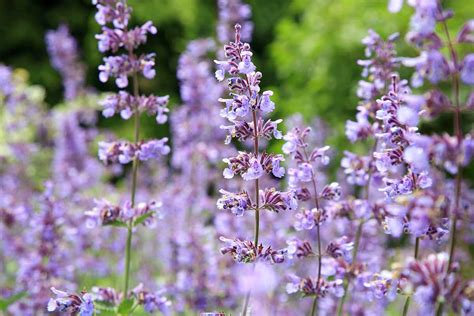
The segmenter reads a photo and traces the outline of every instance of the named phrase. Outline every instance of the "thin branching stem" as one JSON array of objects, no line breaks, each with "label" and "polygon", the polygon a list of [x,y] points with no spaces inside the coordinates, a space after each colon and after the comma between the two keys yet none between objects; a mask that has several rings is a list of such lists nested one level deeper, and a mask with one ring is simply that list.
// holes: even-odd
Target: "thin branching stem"
[{"label": "thin branching stem", "polygon": [[[319,218],[316,227],[317,234],[318,256],[317,254],[318,262],[318,273],[317,277],[316,288],[319,288],[321,278],[322,256],[320,231]],[[316,175],[311,168],[311,173],[312,183],[314,194],[314,202],[319,215],[320,210],[320,206],[317,188]],[[313,316],[316,314],[318,295],[317,297],[317,293],[314,298],[310,315]],[[306,147],[304,147],[304,152],[307,164],[309,162],[309,156],[307,152]]]},{"label": "thin branching stem", "polygon": [[[133,221],[134,220],[130,219],[127,225],[127,236],[125,266],[125,272],[124,299],[127,299],[128,295],[129,284],[130,276],[131,252],[132,239],[133,233]],[[133,161],[132,170],[132,176],[131,199],[131,207],[133,208],[135,204],[135,200],[137,184],[137,178],[138,174],[139,162],[136,156]],[[134,139],[135,143],[139,143],[140,131],[140,119],[138,109],[135,110],[134,117]],[[134,96],[138,97],[139,93],[138,78],[136,73],[134,73],[133,78],[133,88]]]},{"label": "thin branching stem", "polygon": [[[256,248],[258,248],[259,238],[260,216],[260,211],[259,213],[260,208],[259,191],[259,181],[258,177],[255,181],[255,205],[256,203],[255,210],[255,231],[254,244]],[[258,120],[257,109],[253,109],[252,112],[253,124],[254,128],[253,132],[254,144],[254,154],[256,159],[259,159],[259,139],[257,127],[258,125]],[[250,289],[245,297],[242,311],[242,315],[245,316],[247,313],[250,298],[251,294]]]},{"label": "thin branching stem", "polygon": [[[419,249],[420,237],[416,237],[415,241],[414,254],[414,259],[417,260],[418,258]],[[404,306],[403,311],[403,316],[409,315],[408,314],[408,313],[411,297],[409,296],[407,296]]]}]

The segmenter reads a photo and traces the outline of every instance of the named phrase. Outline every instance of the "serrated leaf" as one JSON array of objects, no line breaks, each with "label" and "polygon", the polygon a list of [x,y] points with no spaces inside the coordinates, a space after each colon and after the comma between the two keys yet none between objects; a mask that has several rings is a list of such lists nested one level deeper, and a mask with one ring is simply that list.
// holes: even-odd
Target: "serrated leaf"
[{"label": "serrated leaf", "polygon": [[150,212],[145,214],[144,214],[140,216],[135,220],[134,225],[134,226],[138,226],[138,225],[143,223],[146,219],[150,218],[154,213],[155,212]]},{"label": "serrated leaf", "polygon": [[117,312],[120,314],[126,314],[128,315],[132,309],[134,304],[134,300],[132,299],[125,299],[127,300],[123,300],[119,306]]},{"label": "serrated leaf", "polygon": [[115,221],[111,221],[103,225],[105,226],[109,226],[122,227],[126,228],[128,227],[126,223],[118,220],[113,220]]},{"label": "serrated leaf", "polygon": [[6,299],[0,299],[0,310],[5,311],[6,311],[9,306],[26,296],[28,294],[25,292],[20,292]]}]

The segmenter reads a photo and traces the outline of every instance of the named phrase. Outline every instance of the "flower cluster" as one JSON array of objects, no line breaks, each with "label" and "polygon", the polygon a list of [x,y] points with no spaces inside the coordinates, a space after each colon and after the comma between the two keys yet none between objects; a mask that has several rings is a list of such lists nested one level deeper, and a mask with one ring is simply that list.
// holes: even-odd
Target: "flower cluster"
[{"label": "flower cluster", "polygon": [[232,40],[234,33],[234,25],[238,24],[242,25],[241,35],[243,41],[250,41],[253,29],[253,24],[250,19],[252,13],[251,10],[250,5],[244,3],[240,0],[217,0],[219,15],[217,29],[217,37],[220,43],[226,43]]},{"label": "flower cluster", "polygon": [[292,275],[288,277],[290,278],[291,282],[286,284],[286,291],[290,294],[300,292],[305,296],[314,296],[323,298],[327,296],[325,295],[331,294],[337,297],[342,297],[343,293],[344,295],[343,281],[339,279],[335,281],[327,281],[323,279],[320,279],[319,282],[315,279],[307,278],[300,278],[296,276]]},{"label": "flower cluster", "polygon": [[[230,99],[218,99],[225,104],[225,108],[220,114],[231,122],[233,126],[224,128],[230,132],[230,138],[236,136],[240,140],[253,139],[254,149],[253,153],[241,152],[236,156],[224,159],[228,166],[224,171],[224,177],[229,179],[239,174],[246,181],[255,180],[255,196],[253,205],[247,192],[236,194],[222,190],[223,197],[218,201],[218,207],[222,209],[230,209],[235,215],[243,215],[245,211],[251,209],[256,212],[256,223],[258,227],[260,211],[267,210],[278,212],[293,209],[296,198],[295,191],[280,192],[275,189],[260,190],[259,181],[264,173],[270,173],[279,178],[283,177],[285,170],[279,163],[284,160],[282,156],[259,151],[259,139],[263,137],[269,139],[273,137],[277,139],[281,138],[281,133],[275,131],[277,122],[268,121],[263,123],[262,115],[272,112],[276,105],[269,99],[274,92],[268,91],[260,92],[260,82],[262,75],[256,68],[251,59],[252,55],[249,44],[242,42],[241,25],[237,24],[235,28],[235,40],[224,47],[226,60],[216,61],[217,66],[216,77],[220,82],[228,75],[229,92]],[[243,262],[253,262],[262,256],[266,257],[271,256],[273,263],[282,263],[284,253],[274,252],[269,245],[264,252],[264,247],[258,241],[258,228],[254,242],[235,240],[222,253],[231,253],[236,261]],[[232,240],[225,239],[226,243]]]},{"label": "flower cluster", "polygon": [[73,294],[69,294],[66,292],[58,290],[52,286],[51,290],[56,296],[56,298],[51,298],[48,303],[47,310],[50,312],[57,312],[73,314],[78,314],[81,316],[91,316],[95,314],[94,305],[94,300],[92,295],[88,293],[81,293],[81,295]]},{"label": "flower cluster", "polygon": [[374,152],[375,164],[381,175],[386,176],[388,172],[398,165],[405,163],[408,170],[406,174],[398,179],[393,179],[386,177],[384,180],[386,187],[381,190],[386,194],[388,198],[393,198],[399,195],[405,195],[413,193],[416,189],[425,189],[431,186],[432,180],[428,175],[429,167],[429,158],[425,150],[412,143],[410,139],[417,136],[417,127],[419,120],[420,102],[417,102],[418,98],[413,96],[407,96],[405,97],[399,86],[396,78],[394,78],[392,88],[388,95],[377,101],[380,109],[376,113],[376,118],[382,121],[380,132],[376,135],[380,144],[380,151]]},{"label": "flower cluster", "polygon": [[[343,281],[338,275],[334,281],[328,280],[327,268],[323,264],[323,257],[321,235],[320,230],[329,217],[326,202],[333,202],[339,200],[341,196],[341,186],[336,182],[326,184],[322,189],[318,190],[318,185],[324,179],[318,176],[319,168],[327,166],[331,160],[328,154],[329,146],[309,148],[308,137],[311,133],[311,127],[304,128],[294,127],[282,138],[286,141],[282,148],[283,152],[291,157],[294,166],[288,169],[288,186],[297,192],[297,197],[300,201],[301,209],[295,216],[294,228],[298,231],[310,231],[316,228],[316,237],[317,251],[315,255],[318,265],[317,278],[307,277],[301,278],[294,274],[289,275],[290,282],[286,285],[287,294],[300,293],[304,296],[314,296],[314,304],[320,299],[324,298],[330,293],[335,297],[340,297],[344,294]],[[345,236],[339,240],[328,244],[326,255],[334,258],[343,257],[350,264],[351,243],[347,243],[347,237]],[[292,257],[303,258],[313,254],[311,245],[307,242],[296,242],[294,237],[287,241]]]},{"label": "flower cluster", "polygon": [[166,122],[167,118],[166,114],[169,110],[166,106],[170,97],[166,96],[161,97],[152,95],[148,96],[141,96],[135,97],[124,91],[119,91],[119,93],[106,97],[101,103],[104,108],[103,113],[104,117],[111,117],[118,112],[122,118],[126,120],[130,118],[134,113],[134,111],[138,111],[138,113],[145,113],[156,116],[156,120],[158,124],[162,124]]},{"label": "flower cluster", "polygon": [[126,141],[108,142],[99,142],[99,159],[106,164],[114,163],[127,164],[136,159],[143,161],[159,159],[161,156],[166,155],[170,152],[170,147],[166,144],[168,139],[164,138],[159,140],[142,141],[138,143],[134,143]]},{"label": "flower cluster", "polygon": [[56,30],[51,30],[47,32],[45,36],[49,55],[53,66],[62,76],[64,88],[64,95],[66,100],[73,100],[79,95],[84,92],[85,72],[85,66],[79,61],[78,50],[78,46],[76,40],[70,35],[68,27],[66,25],[62,25]]},{"label": "flower cluster", "polygon": [[164,315],[169,315],[169,309],[172,303],[163,295],[165,291],[161,290],[154,293],[145,290],[143,284],[140,284],[132,290],[132,292],[139,305],[143,305],[144,310],[148,313],[154,313],[160,311]]},{"label": "flower cluster", "polygon": [[[273,92],[261,89],[262,74],[258,72],[249,42],[251,36],[250,7],[239,0],[218,0],[217,39],[191,40],[179,58],[177,72],[181,102],[171,113],[168,109],[169,96],[140,95],[140,83],[155,76],[155,55],[140,51],[157,29],[150,21],[133,28],[132,10],[125,0],[93,0],[101,30],[97,37],[99,51],[108,55],[99,69],[100,81],[114,80],[119,91],[99,97],[85,86],[84,70],[77,45],[65,25],[47,33],[45,38],[52,65],[63,78],[65,102],[48,108],[42,87],[29,85],[27,71],[0,65],[0,271],[0,310],[9,315],[64,314],[77,315],[150,313],[168,315],[217,310],[235,313],[243,299],[242,315],[382,315],[399,309],[401,315],[474,314],[474,282],[469,279],[470,247],[474,242],[474,193],[469,183],[474,155],[474,133],[468,129],[470,116],[463,114],[474,109],[474,55],[467,50],[474,42],[474,21],[467,21],[454,37],[450,35],[452,12],[442,8],[440,0],[406,0],[414,12],[406,39],[418,53],[407,58],[396,56],[397,33],[384,38],[371,29],[362,41],[367,57],[357,62],[363,72],[355,92],[359,100],[354,110],[355,118],[345,123],[348,148],[326,147],[329,135],[338,137],[337,128],[329,129],[321,118],[308,118],[297,114],[284,121],[272,116],[277,104]],[[134,125],[133,138],[115,141],[114,134],[96,127],[99,105],[105,118],[116,116]],[[158,124],[169,124],[170,136],[156,140],[143,139],[140,125],[145,114]],[[83,287],[84,280],[110,280],[110,276],[123,276],[123,288]],[[400,11],[404,0],[390,0],[389,11]],[[411,76],[411,81],[399,79],[401,74]],[[340,166],[330,164],[341,155]],[[99,160],[94,152],[99,139]],[[225,40],[224,51],[215,49]],[[281,154],[270,150],[281,145]],[[454,127],[451,133],[441,127]],[[172,153],[169,162],[164,156]]]},{"label": "flower cluster", "polygon": [[362,42],[366,47],[366,57],[371,58],[366,60],[359,60],[358,64],[364,67],[361,75],[369,80],[361,80],[358,85],[357,94],[361,101],[357,109],[356,121],[346,121],[346,137],[353,143],[357,141],[373,137],[378,127],[378,123],[369,121],[374,117],[378,107],[376,98],[384,94],[393,73],[400,63],[396,55],[394,42],[398,38],[398,34],[392,34],[385,42],[374,30],[369,30],[368,36],[364,38]]},{"label": "flower cluster", "polygon": [[258,159],[253,153],[240,152],[236,157],[226,158],[223,161],[229,165],[224,171],[224,177],[228,179],[233,178],[235,174],[241,175],[244,180],[248,181],[258,179],[265,173],[272,174],[276,177],[280,178],[284,176],[285,169],[279,165],[284,160],[283,156],[274,154],[262,153]]},{"label": "flower cluster", "polygon": [[[448,304],[456,314],[469,315],[473,310],[473,300],[472,293],[474,285],[472,281],[468,283],[462,281],[457,274],[448,267],[448,259],[449,257],[447,253],[430,254],[427,258],[420,260],[410,260],[402,272],[401,283],[403,282],[403,290],[412,292],[415,300],[420,307],[420,313],[425,314],[431,314],[435,313],[437,305],[441,302]],[[449,277],[444,277],[447,272]]]},{"label": "flower cluster", "polygon": [[85,212],[88,217],[87,226],[91,228],[102,225],[124,225],[127,221],[132,220],[136,226],[141,223],[147,226],[153,224],[155,218],[162,204],[154,201],[146,203],[144,202],[132,206],[130,202],[127,202],[122,205],[115,205],[104,199],[100,200],[95,200],[95,206],[91,211]]},{"label": "flower cluster", "polygon": [[222,254],[230,253],[235,261],[238,262],[251,263],[261,261],[265,262],[278,263],[283,263],[287,250],[285,249],[275,250],[270,246],[265,248],[261,243],[257,246],[251,241],[243,241],[239,239],[232,239],[221,237],[220,240],[228,245],[224,246],[220,250]]},{"label": "flower cluster", "polygon": [[104,116],[109,117],[119,112],[123,119],[135,118],[134,141],[99,142],[99,157],[105,164],[116,163],[125,164],[133,162],[130,200],[120,205],[112,204],[105,199],[95,200],[95,207],[85,213],[88,228],[106,225],[126,228],[127,234],[125,249],[125,286],[122,293],[110,288],[93,288],[93,294],[85,294],[81,297],[54,290],[58,298],[49,300],[48,311],[68,312],[71,314],[94,315],[94,298],[98,304],[105,302],[108,310],[129,315],[138,305],[143,305],[146,312],[153,313],[158,310],[165,314],[170,303],[160,292],[152,294],[140,286],[129,292],[130,267],[133,233],[139,224],[149,225],[154,224],[154,220],[161,203],[153,201],[146,203],[136,203],[138,169],[139,161],[148,161],[170,153],[170,148],[167,144],[168,139],[140,141],[140,114],[145,113],[155,116],[158,124],[164,124],[167,120],[167,110],[168,97],[141,96],[139,88],[139,73],[148,79],[153,79],[156,73],[155,68],[154,54],[137,54],[138,47],[146,42],[148,34],[156,34],[156,29],[150,21],[140,27],[129,29],[128,23],[130,19],[131,9],[125,0],[94,0],[93,3],[97,8],[96,20],[102,28],[102,33],[96,36],[100,52],[118,54],[104,57],[104,64],[99,66],[99,80],[105,82],[113,76],[119,89],[127,88],[131,76],[133,84],[133,95],[123,90],[117,94],[108,96],[102,103]]}]

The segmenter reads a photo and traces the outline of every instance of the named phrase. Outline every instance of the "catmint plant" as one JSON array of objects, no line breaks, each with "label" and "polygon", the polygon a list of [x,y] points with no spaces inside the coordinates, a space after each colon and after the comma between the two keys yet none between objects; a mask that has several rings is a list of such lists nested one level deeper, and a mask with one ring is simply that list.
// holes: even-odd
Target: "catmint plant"
[{"label": "catmint plant", "polygon": [[[386,135],[380,132],[383,127],[377,118],[377,114],[381,115],[380,108],[381,103],[379,99],[389,87],[399,63],[394,46],[394,41],[398,38],[398,34],[391,35],[387,40],[383,40],[375,31],[369,30],[368,35],[361,42],[366,46],[365,55],[368,59],[358,61],[359,65],[363,67],[362,75],[364,80],[359,81],[357,92],[360,101],[357,110],[356,121],[346,121],[346,136],[352,143],[360,141],[372,140],[372,150],[362,156],[345,150],[341,165],[347,183],[352,189],[355,196],[345,198],[345,203],[336,207],[340,211],[348,208],[354,213],[349,215],[355,223],[355,233],[352,240],[353,245],[351,254],[347,261],[344,276],[345,280],[344,293],[337,306],[337,314],[342,316],[346,299],[351,292],[349,288],[352,281],[366,277],[365,265],[359,262],[359,251],[364,241],[364,227],[373,227],[377,222],[377,214],[380,210],[384,211],[383,204],[377,202],[377,185],[383,177],[378,168],[376,162],[378,155],[374,154],[383,146],[379,138]],[[372,284],[368,283],[362,287],[363,291],[371,290]],[[390,283],[386,283],[392,290],[397,288],[391,281]],[[387,186],[392,183],[386,178]],[[377,297],[385,299],[385,294]],[[395,194],[390,192],[387,198]],[[346,216],[343,211],[342,216]]]},{"label": "catmint plant", "polygon": [[[116,307],[118,312],[128,314],[140,305],[149,313],[159,310],[166,313],[170,302],[159,293],[149,293],[140,286],[131,292],[129,287],[131,274],[130,269],[133,233],[138,226],[151,224],[162,203],[153,201],[137,203],[136,198],[137,180],[139,162],[157,159],[169,153],[170,149],[167,143],[167,139],[144,141],[140,139],[140,116],[143,112],[155,116],[158,124],[166,123],[168,97],[144,96],[140,95],[138,75],[142,75],[149,80],[155,76],[154,63],[154,54],[138,54],[136,50],[141,45],[145,43],[149,34],[156,34],[156,28],[149,21],[142,26],[129,29],[128,24],[132,10],[125,1],[104,0],[92,2],[97,7],[96,20],[102,28],[102,32],[96,36],[100,52],[113,54],[103,58],[105,63],[99,66],[99,78],[103,83],[114,77],[118,89],[124,89],[129,86],[129,78],[131,78],[132,93],[122,90],[118,93],[106,97],[102,103],[104,107],[103,116],[108,117],[118,114],[125,120],[133,117],[135,125],[133,141],[126,141],[104,142],[99,143],[99,158],[106,164],[118,163],[123,164],[132,163],[132,180],[130,192],[130,200],[120,205],[110,202],[105,199],[96,200],[96,206],[90,211],[86,212],[89,227],[111,225],[125,228],[127,232],[125,255],[124,285],[120,303]],[[107,300],[97,297],[97,303],[111,303]]]},{"label": "catmint plant", "polygon": [[[412,80],[412,85],[421,89],[426,81],[432,84],[434,88],[429,89],[425,99],[427,111],[432,119],[442,112],[453,112],[454,135],[433,135],[432,137],[416,138],[413,141],[419,149],[407,158],[417,164],[426,164],[429,157],[435,167],[444,170],[455,178],[452,188],[446,187],[443,192],[446,200],[445,211],[437,214],[439,221],[444,222],[442,227],[445,235],[449,231],[449,240],[448,255],[439,254],[437,259],[430,255],[429,262],[442,261],[443,265],[439,270],[441,277],[440,282],[447,282],[453,279],[455,270],[456,236],[459,229],[465,225],[461,219],[465,218],[462,211],[463,199],[463,174],[462,169],[473,159],[470,153],[472,146],[472,134],[464,135],[462,129],[462,112],[464,108],[468,108],[472,94],[465,101],[466,107],[462,105],[463,101],[461,95],[462,84],[469,86],[474,84],[473,80],[474,76],[472,54],[466,54],[463,59],[456,45],[472,45],[472,20],[467,21],[459,31],[457,36],[453,37],[448,28],[448,21],[455,14],[450,10],[445,10],[439,1],[432,1],[408,1],[408,4],[414,8],[415,12],[410,21],[410,30],[406,36],[407,42],[419,50],[421,54],[417,57],[402,59],[403,66],[415,68]],[[442,315],[447,302],[455,302],[455,298],[448,298],[445,292],[437,294],[435,300],[427,299],[422,302],[418,301],[420,307],[424,310],[434,312],[438,315]],[[445,96],[439,84],[451,80],[452,92],[451,98]],[[403,1],[391,1],[389,7],[390,11],[395,12],[400,11]],[[422,289],[416,288],[414,296],[421,295]],[[437,286],[428,282],[427,289]],[[459,306],[453,306],[453,311],[459,311]],[[408,305],[405,305],[404,315],[408,310]],[[447,51],[447,56],[442,52],[444,47]],[[424,155],[423,159],[419,156],[422,151]],[[434,226],[434,232],[440,231]],[[441,31],[436,30],[438,24]]]},{"label": "catmint plant", "polygon": [[[317,254],[313,252],[311,244],[306,240],[301,240],[297,238],[293,238],[287,241],[289,254],[300,258],[315,256],[317,261],[317,278],[306,277],[302,278],[295,275],[290,275],[290,283],[287,284],[286,289],[289,294],[299,292],[304,296],[314,297],[310,315],[315,315],[317,309],[318,299],[331,293],[338,297],[343,295],[342,279],[329,280],[322,275],[323,256],[321,234],[321,230],[328,218],[327,210],[324,205],[324,201],[330,201],[339,200],[341,193],[341,187],[337,182],[333,182],[318,190],[318,182],[321,186],[314,166],[316,163],[326,165],[330,162],[328,154],[329,146],[310,148],[307,139],[312,129],[308,127],[303,129],[294,126],[283,138],[286,142],[282,148],[283,152],[291,157],[295,162],[295,168],[288,168],[289,185],[291,189],[296,191],[298,200],[302,203],[306,202],[308,206],[295,215],[296,220],[294,226],[297,231],[316,229]],[[354,245],[348,241],[345,235],[341,240],[330,243],[327,249],[327,254],[335,258],[342,256],[346,257]]]},{"label": "catmint plant", "polygon": [[[279,139],[283,136],[277,127],[281,120],[274,121],[270,119],[263,120],[263,115],[273,112],[275,105],[270,98],[273,93],[269,91],[260,92],[260,82],[262,75],[256,68],[252,61],[252,54],[249,44],[241,42],[241,27],[238,23],[235,27],[235,40],[224,47],[226,60],[215,61],[218,66],[216,77],[220,82],[228,76],[229,92],[230,98],[219,100],[225,104],[225,108],[221,111],[221,115],[229,120],[231,125],[224,127],[228,131],[227,144],[235,137],[242,142],[252,138],[254,147],[252,152],[241,151],[234,157],[225,158],[224,162],[228,165],[223,172],[224,177],[230,179],[239,174],[246,182],[253,182],[253,194],[244,189],[239,192],[221,191],[222,197],[216,202],[219,209],[229,211],[237,216],[243,216],[254,210],[255,218],[255,233],[253,241],[234,238],[220,237],[226,246],[221,249],[222,254],[230,254],[237,263],[254,263],[261,262],[280,263],[284,261],[286,250],[275,250],[271,245],[265,246],[259,242],[260,222],[260,211],[267,211],[277,212],[295,209],[296,205],[296,193],[292,191],[282,192],[272,188],[261,189],[259,180],[265,174],[270,174],[278,178],[284,177],[284,169],[280,164],[284,159],[282,155],[264,152],[260,152],[259,139]],[[242,314],[246,315],[250,295],[250,291],[245,300]]]}]

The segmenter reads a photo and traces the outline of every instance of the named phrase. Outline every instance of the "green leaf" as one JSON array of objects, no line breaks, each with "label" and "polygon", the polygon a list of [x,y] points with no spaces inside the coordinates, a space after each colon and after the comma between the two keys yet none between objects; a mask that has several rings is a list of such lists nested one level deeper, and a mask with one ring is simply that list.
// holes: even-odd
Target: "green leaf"
[{"label": "green leaf", "polygon": [[99,312],[101,316],[109,316],[107,315],[113,316],[117,315],[115,306],[111,303],[110,302],[98,301],[94,301],[94,305],[95,309]]},{"label": "green leaf", "polygon": [[140,216],[135,220],[134,225],[135,226],[139,226],[137,225],[141,224],[147,219],[152,216],[153,216],[154,212],[148,212],[150,213],[146,213]]},{"label": "green leaf", "polygon": [[6,311],[9,306],[26,296],[28,294],[25,292],[20,292],[8,298],[4,299],[0,299],[0,310],[5,311]]},{"label": "green leaf", "polygon": [[106,224],[103,225],[105,226],[109,226],[122,227],[126,228],[128,227],[126,223],[118,220],[113,220],[115,221],[111,221]]},{"label": "green leaf", "polygon": [[132,299],[125,299],[127,300],[123,300],[119,306],[117,312],[120,314],[124,314],[128,315],[132,309],[134,304],[134,300]]},{"label": "green leaf", "polygon": [[103,301],[94,301],[95,308],[98,310],[102,311],[106,311],[113,312],[115,311],[115,307],[112,303]]}]

